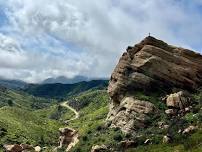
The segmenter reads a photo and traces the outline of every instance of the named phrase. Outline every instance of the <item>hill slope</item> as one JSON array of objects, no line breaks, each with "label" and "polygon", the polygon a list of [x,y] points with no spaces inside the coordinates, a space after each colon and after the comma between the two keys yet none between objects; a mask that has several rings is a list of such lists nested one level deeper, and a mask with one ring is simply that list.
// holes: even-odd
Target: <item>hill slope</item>
[{"label": "hill slope", "polygon": [[68,96],[77,94],[90,89],[102,88],[106,88],[108,81],[106,80],[91,80],[93,81],[85,82],[86,81],[73,84],[58,84],[60,83],[54,84],[50,84],[32,85],[28,86],[24,91],[35,96],[43,97],[48,98],[57,98],[59,99],[68,97]]},{"label": "hill slope", "polygon": [[24,109],[13,107],[4,107],[0,108],[0,137],[1,135],[0,143],[1,145],[6,144],[25,143],[29,144],[45,146],[50,145],[57,145],[57,139],[58,129],[61,125],[60,123],[54,120],[43,118],[39,116],[35,113]]},{"label": "hill slope", "polygon": [[[1,88],[0,91],[0,146],[1,144],[0,151],[4,144],[25,143],[35,145],[47,146],[54,145],[56,146],[58,141],[58,129],[62,126],[61,122],[57,120],[58,114],[57,109],[52,108],[58,103],[54,100],[49,100],[31,96],[25,93],[17,91],[10,90],[5,88]],[[48,113],[49,117],[45,117],[41,115],[40,110],[43,110],[47,108],[52,109],[52,113]],[[67,112],[66,110],[63,112]],[[58,109],[61,110],[63,109]]]},{"label": "hill slope", "polygon": [[[201,127],[202,121],[202,110],[200,110],[202,103],[202,91],[193,94],[194,100],[196,101],[196,105],[192,108],[195,109],[194,113],[189,113],[183,117],[180,121],[185,126],[183,127],[181,126],[174,121],[169,124],[171,126],[173,122],[174,127],[169,128],[169,132],[170,130],[174,134],[172,143],[168,144],[162,142],[163,137],[168,130],[168,128],[161,129],[158,127],[157,122],[163,121],[168,122],[167,117],[164,113],[165,108],[164,104],[159,104],[160,100],[161,94],[156,93],[152,93],[145,95],[143,91],[136,92],[135,96],[140,100],[147,100],[155,104],[160,110],[161,115],[157,117],[153,117],[148,123],[152,123],[146,128],[138,129],[138,134],[134,134],[137,136],[132,136],[132,135],[123,133],[119,128],[115,127],[110,128],[106,122],[106,118],[109,111],[108,107],[109,97],[108,93],[104,90],[90,90],[74,96],[69,100],[69,105],[70,105],[78,110],[80,115],[79,119],[73,121],[69,123],[69,126],[79,131],[80,136],[80,140],[78,144],[71,150],[74,152],[85,152],[91,150],[92,146],[105,144],[108,148],[109,151],[115,151],[142,152],[146,151],[151,152],[157,152],[161,151],[172,152],[174,151],[187,152],[191,151],[198,152],[202,150],[201,142],[202,140],[202,131]],[[198,125],[200,128],[190,135],[183,135],[176,133],[180,127],[185,128],[191,124],[194,125]],[[120,141],[135,141],[135,144],[131,147],[126,148]],[[145,144],[145,142],[148,138],[152,144]]]},{"label": "hill slope", "polygon": [[89,79],[89,78],[82,76],[78,76],[80,75],[76,76],[72,78],[68,78],[64,76],[60,76],[55,78],[49,78],[43,81],[42,84],[54,84],[55,83],[68,84],[79,83],[77,82],[88,81]]},{"label": "hill slope", "polygon": [[27,83],[20,80],[11,80],[1,79],[0,77],[0,86],[1,86],[11,89],[24,89],[28,84]]}]

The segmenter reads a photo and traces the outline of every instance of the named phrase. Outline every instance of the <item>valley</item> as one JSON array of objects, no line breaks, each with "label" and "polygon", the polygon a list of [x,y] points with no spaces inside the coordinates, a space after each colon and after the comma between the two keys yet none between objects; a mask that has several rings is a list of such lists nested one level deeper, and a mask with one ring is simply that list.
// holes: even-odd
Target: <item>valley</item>
[{"label": "valley", "polygon": [[[28,151],[59,152],[63,152],[67,150],[71,152],[100,152],[104,151],[109,152],[157,152],[161,151],[170,152],[202,152],[202,91],[201,87],[202,81],[202,68],[201,66],[202,56],[189,50],[168,45],[169,44],[151,37],[146,37],[144,40],[132,47],[130,45],[123,54],[113,72],[109,81],[105,80],[95,80],[70,84],[29,84],[24,88],[16,89],[3,86],[0,89],[0,151],[10,148],[16,149],[10,152],[21,152],[27,148],[23,149],[25,145],[30,148]],[[21,148],[21,150],[17,151],[16,147]]]},{"label": "valley", "polygon": [[75,120],[79,118],[79,113],[74,109],[68,105],[68,101],[66,101],[60,104],[60,105],[72,111],[75,115],[75,117],[74,117],[69,120],[66,121],[69,122]]}]

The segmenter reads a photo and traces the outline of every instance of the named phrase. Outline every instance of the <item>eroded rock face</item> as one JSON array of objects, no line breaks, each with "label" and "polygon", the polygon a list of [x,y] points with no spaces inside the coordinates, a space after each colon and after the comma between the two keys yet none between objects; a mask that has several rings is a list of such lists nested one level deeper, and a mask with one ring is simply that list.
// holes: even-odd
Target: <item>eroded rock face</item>
[{"label": "eroded rock face", "polygon": [[191,98],[190,94],[186,93],[188,92],[183,91],[179,91],[179,92],[168,95],[166,99],[166,104],[169,109],[165,110],[165,113],[170,116],[183,115],[187,112],[190,112],[192,102],[193,102]]},{"label": "eroded rock face", "polygon": [[191,98],[189,94],[183,91],[179,91],[179,92],[171,94],[167,97],[166,101],[166,105],[171,108],[182,109],[180,110],[184,109],[190,105],[191,105]]},{"label": "eroded rock face", "polygon": [[144,101],[136,99],[133,97],[125,97],[127,98],[123,98],[119,105],[111,105],[112,107],[110,112],[108,115],[108,120],[111,120],[112,122],[112,127],[118,127],[122,129],[122,131],[126,132],[126,133],[135,131],[136,127],[137,128],[145,127],[145,124],[150,118],[149,114],[152,114],[157,112],[155,106],[151,103],[147,101]]},{"label": "eroded rock face", "polygon": [[77,131],[67,127],[65,128],[60,128],[59,130],[60,134],[59,141],[59,147],[57,148],[64,148],[62,147],[66,148],[66,151],[68,151],[77,144],[79,140],[78,139],[79,136]]},{"label": "eroded rock face", "polygon": [[[145,125],[145,121],[144,120],[151,116],[156,111],[153,105],[147,101],[137,101],[134,96],[134,92],[138,90],[149,91],[155,91],[159,89],[163,89],[169,92],[174,88],[182,89],[184,90],[193,91],[202,85],[202,56],[199,54],[189,50],[172,46],[169,45],[162,41],[149,36],[147,37],[141,42],[133,47],[128,47],[126,52],[124,52],[111,76],[110,82],[108,88],[108,92],[111,98],[110,109],[107,120],[112,121],[112,125],[120,127],[124,131],[128,131],[132,130],[137,127],[141,127]],[[175,106],[181,106],[177,102]],[[140,119],[142,121],[135,121]],[[128,104],[128,99],[130,101]]]}]

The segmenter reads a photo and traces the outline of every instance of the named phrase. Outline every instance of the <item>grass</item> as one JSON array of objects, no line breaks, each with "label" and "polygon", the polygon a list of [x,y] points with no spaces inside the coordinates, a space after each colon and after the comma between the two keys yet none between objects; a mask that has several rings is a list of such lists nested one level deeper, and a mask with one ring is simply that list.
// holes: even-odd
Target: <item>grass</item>
[{"label": "grass", "polygon": [[35,112],[33,113],[35,113],[41,117],[46,118],[47,118],[60,121],[63,122],[66,120],[71,119],[73,116],[74,118],[74,113],[70,110],[66,108],[61,106],[58,104],[45,108],[33,111]]},{"label": "grass", "polygon": [[[61,122],[54,119],[49,119],[48,115],[54,114],[54,107],[58,107],[54,105],[58,102],[55,100],[49,100],[32,96],[27,94],[23,92],[11,90],[5,89],[7,90],[0,91],[0,146],[0,151],[2,150],[3,144],[25,143],[44,146],[57,145],[58,139],[58,129],[62,126]],[[50,111],[46,109],[52,109],[52,114]],[[47,117],[45,116],[47,113]]]},{"label": "grass", "polygon": [[[164,103],[160,101],[161,94],[151,93],[146,95],[141,92],[136,92],[134,96],[138,99],[148,101],[152,103],[159,109],[159,113],[158,117],[152,117],[151,123],[149,124],[147,128],[141,129],[138,130],[138,135],[141,135],[141,138],[128,137],[130,139],[134,139],[138,144],[137,148],[128,149],[128,152],[158,152],[162,151],[169,152],[198,152],[202,151],[202,143],[201,120],[201,110],[189,113],[181,118],[172,120],[165,115],[164,111],[167,107]],[[127,139],[126,135],[122,134],[120,130],[112,129],[106,127],[105,122],[106,116],[108,112],[107,104],[109,100],[108,96],[105,91],[89,91],[82,94],[77,97],[75,97],[77,102],[81,102],[86,104],[80,104],[86,106],[81,106],[80,113],[81,113],[81,117],[70,124],[72,127],[78,129],[81,136],[79,144],[71,151],[76,152],[80,151],[82,152],[89,151],[93,145],[99,145],[103,144],[108,145],[116,149],[120,150],[121,148],[118,143],[122,140]],[[189,136],[190,135],[182,135],[178,133],[179,128],[184,128],[192,124],[199,125],[199,130]],[[169,132],[173,135],[173,142],[170,144],[163,144],[162,142],[163,136]],[[159,129],[156,122],[163,121],[173,126],[168,129]],[[144,142],[146,139],[150,139],[152,141],[152,145],[145,145]],[[198,95],[194,96],[199,99]],[[104,95],[107,98],[103,98]],[[198,104],[195,105],[197,108]]]},{"label": "grass", "polygon": [[44,108],[54,104],[57,103],[56,100],[46,99],[41,98],[32,96],[27,94],[23,92],[10,90],[7,89],[6,91],[0,91],[0,107],[7,106],[12,106],[21,108],[26,109],[32,110]]},{"label": "grass", "polygon": [[[161,93],[153,93],[145,94],[142,92],[135,92],[134,97],[138,99],[148,101],[154,104],[159,110],[159,115],[153,116],[147,127],[142,129],[137,130],[138,134],[142,138],[136,138],[123,134],[118,128],[108,128],[105,122],[108,112],[109,97],[106,90],[92,89],[69,97],[70,105],[78,109],[80,115],[79,119],[69,122],[69,126],[79,131],[79,142],[72,150],[72,152],[85,152],[90,151],[92,146],[104,144],[114,148],[119,151],[121,149],[119,142],[126,139],[133,139],[137,142],[138,146],[135,148],[128,149],[128,152],[157,152],[161,151],[170,152],[198,152],[202,151],[202,116],[201,103],[202,95],[200,92],[193,95],[195,102],[193,105],[193,110],[183,117],[173,120],[165,115],[164,110],[167,108],[164,103],[160,101]],[[0,92],[0,144],[2,145],[6,143],[26,143],[36,145],[37,144],[48,147],[47,151],[52,151],[52,148],[57,145],[58,139],[58,128],[64,127],[63,121],[74,117],[74,113],[66,108],[60,106],[56,100],[50,100],[41,98],[37,98],[26,94],[27,93],[17,92],[7,90],[7,92]],[[179,128],[184,128],[190,125],[198,125],[199,129],[191,135],[182,135],[178,133]],[[173,133],[173,142],[169,144],[162,144],[162,138],[169,132]],[[168,129],[159,129],[156,122],[163,121],[168,124],[172,124],[172,127]],[[153,143],[145,146],[144,141],[149,138]]]},{"label": "grass", "polygon": [[58,132],[58,128],[62,125],[57,121],[43,118],[36,114],[36,113],[25,110],[20,108],[12,107],[2,107],[0,110],[0,128],[4,130],[4,132],[1,136],[0,140],[0,144],[5,144],[5,143],[9,144],[14,143],[26,143],[35,145],[39,144],[44,146],[57,144]]},{"label": "grass", "polygon": [[[92,146],[95,145],[99,144],[116,145],[118,139],[120,141],[120,137],[124,136],[119,129],[111,129],[105,126],[105,120],[107,116],[108,112],[108,109],[109,97],[106,91],[107,90],[91,90],[74,97],[74,99],[77,98],[73,101],[75,102],[82,102],[79,111],[80,115],[79,119],[76,120],[70,123],[70,126],[75,129],[79,131],[80,137],[80,142],[71,150],[74,152],[79,152],[77,151],[85,152],[90,151]],[[73,103],[77,106],[78,104]]]}]

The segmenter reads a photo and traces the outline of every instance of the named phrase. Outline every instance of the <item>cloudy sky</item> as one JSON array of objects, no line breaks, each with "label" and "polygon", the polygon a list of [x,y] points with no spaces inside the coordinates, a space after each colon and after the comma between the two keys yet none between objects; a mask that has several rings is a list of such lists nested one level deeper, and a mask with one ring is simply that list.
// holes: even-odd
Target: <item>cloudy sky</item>
[{"label": "cloudy sky", "polygon": [[202,49],[202,0],[0,0],[0,77],[5,77],[11,79],[19,79],[30,82],[39,82],[45,78],[63,75],[68,77],[72,77],[76,75],[83,75],[91,77],[108,77],[116,64],[120,56],[128,45],[133,45],[143,39],[150,32],[154,36],[167,42],[175,45],[189,48],[200,52]]}]

